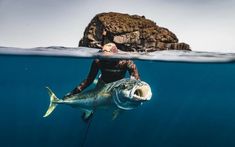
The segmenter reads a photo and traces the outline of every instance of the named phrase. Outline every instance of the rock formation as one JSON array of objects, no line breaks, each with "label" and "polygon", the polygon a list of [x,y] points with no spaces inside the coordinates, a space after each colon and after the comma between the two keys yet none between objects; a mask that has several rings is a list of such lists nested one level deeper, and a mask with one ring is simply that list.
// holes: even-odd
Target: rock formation
[{"label": "rock formation", "polygon": [[104,13],[98,14],[94,17],[86,28],[84,34],[83,38],[79,41],[79,46],[83,46],[95,48],[100,48],[104,43],[114,42],[120,50],[125,51],[149,52],[160,50],[165,50],[169,49],[178,50],[190,50],[190,46],[185,43],[178,43],[178,39],[175,34],[170,31],[166,28],[161,27],[151,20],[147,19],[143,16],[123,14],[119,13],[109,12],[111,13]]}]

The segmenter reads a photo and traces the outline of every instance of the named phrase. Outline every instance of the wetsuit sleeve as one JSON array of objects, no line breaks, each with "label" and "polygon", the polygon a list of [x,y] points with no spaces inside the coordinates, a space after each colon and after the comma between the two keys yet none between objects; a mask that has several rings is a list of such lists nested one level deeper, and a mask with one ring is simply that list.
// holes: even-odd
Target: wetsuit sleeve
[{"label": "wetsuit sleeve", "polygon": [[97,75],[99,69],[98,64],[99,61],[98,60],[94,60],[92,63],[89,73],[86,79],[82,81],[80,85],[79,83],[79,86],[78,86],[70,93],[73,94],[79,93],[86,88],[93,82]]},{"label": "wetsuit sleeve", "polygon": [[129,74],[135,78],[135,79],[139,80],[140,78],[137,68],[133,61],[129,60],[127,60],[127,67]]}]

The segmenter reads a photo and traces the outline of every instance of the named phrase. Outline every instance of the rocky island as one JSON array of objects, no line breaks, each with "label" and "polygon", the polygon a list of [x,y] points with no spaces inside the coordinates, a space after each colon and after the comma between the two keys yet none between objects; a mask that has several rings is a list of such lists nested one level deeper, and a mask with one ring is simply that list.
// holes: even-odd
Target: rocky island
[{"label": "rocky island", "polygon": [[86,28],[84,34],[83,38],[80,40],[79,45],[80,46],[95,48],[100,48],[103,44],[111,42],[115,43],[119,49],[123,51],[134,52],[151,52],[161,50],[190,50],[190,46],[185,43],[179,43],[178,39],[175,34],[166,28],[158,26],[154,21],[145,18],[145,16],[133,15],[119,13],[113,12],[107,13],[101,13],[96,15],[91,21]]}]

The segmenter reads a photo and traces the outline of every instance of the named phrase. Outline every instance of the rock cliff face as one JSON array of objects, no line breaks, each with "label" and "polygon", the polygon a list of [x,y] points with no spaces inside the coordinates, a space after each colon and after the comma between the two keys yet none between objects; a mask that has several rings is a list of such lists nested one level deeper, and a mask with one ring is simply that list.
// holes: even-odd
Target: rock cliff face
[{"label": "rock cliff face", "polygon": [[105,13],[97,14],[91,21],[85,30],[83,38],[79,41],[79,46],[83,46],[96,48],[100,48],[104,44],[111,42],[115,43],[120,50],[127,51],[145,51],[150,52],[158,50],[165,50],[169,49],[178,50],[190,50],[190,46],[185,43],[178,43],[178,39],[175,34],[170,31],[166,28],[160,27],[154,22],[148,19],[143,16],[123,14],[119,13],[109,12],[111,13]]}]

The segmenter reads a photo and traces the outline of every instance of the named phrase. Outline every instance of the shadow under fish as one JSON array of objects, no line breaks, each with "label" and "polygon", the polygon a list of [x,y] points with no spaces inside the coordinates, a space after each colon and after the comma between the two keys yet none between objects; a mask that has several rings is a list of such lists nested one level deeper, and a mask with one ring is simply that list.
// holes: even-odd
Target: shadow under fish
[{"label": "shadow under fish", "polygon": [[149,101],[151,99],[152,95],[151,89],[149,85],[146,82],[134,79],[129,78],[125,78],[111,83],[105,84],[100,84],[98,81],[96,88],[80,93],[70,96],[65,96],[64,99],[58,99],[51,89],[47,86],[48,93],[50,97],[50,104],[48,109],[44,116],[45,117],[49,116],[51,114],[58,104],[63,104],[82,109],[84,113],[82,117],[84,121],[87,121],[93,114],[94,110],[101,108],[114,108],[113,117],[114,120],[117,117],[120,110],[131,110],[136,108],[143,104],[143,102]]}]

